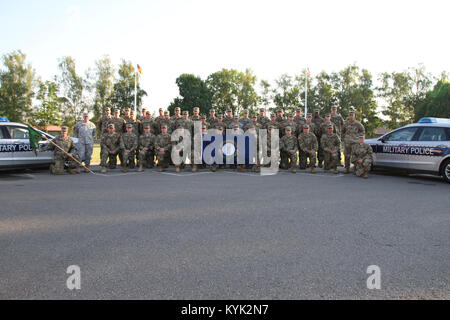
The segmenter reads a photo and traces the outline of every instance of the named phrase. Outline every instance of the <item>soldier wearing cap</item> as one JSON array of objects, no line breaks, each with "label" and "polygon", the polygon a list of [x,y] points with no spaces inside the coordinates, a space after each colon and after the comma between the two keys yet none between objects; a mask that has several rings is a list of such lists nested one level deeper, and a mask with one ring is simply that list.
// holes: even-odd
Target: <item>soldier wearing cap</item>
[{"label": "soldier wearing cap", "polygon": [[282,123],[284,120],[285,122],[284,113],[282,109],[278,109],[276,112],[277,116],[276,115],[276,120],[278,123]]},{"label": "soldier wearing cap", "polygon": [[259,131],[262,127],[260,123],[258,121],[258,117],[255,113],[255,115],[253,115],[251,121],[253,122],[248,123],[243,129],[244,132],[246,132],[251,128],[253,127],[257,135],[258,133],[259,135]]},{"label": "soldier wearing cap", "polygon": [[145,132],[139,137],[139,165],[138,170],[139,172],[143,171],[144,164],[146,168],[154,168],[154,156],[155,156],[154,152],[156,136],[151,133],[151,123],[144,123],[143,127]]},{"label": "soldier wearing cap", "polygon": [[209,125],[210,126],[214,126],[215,122],[217,122],[217,117],[216,119],[215,112],[216,112],[215,109],[210,109],[210,115],[206,120],[206,121]]},{"label": "soldier wearing cap", "polygon": [[122,118],[124,119],[126,123],[130,123],[131,118],[130,113],[130,107],[126,107],[124,111],[124,114]]},{"label": "soldier wearing cap", "polygon": [[123,134],[122,139],[123,142],[122,155],[123,162],[121,163],[123,172],[127,172],[127,167],[134,168],[134,162],[135,152],[138,146],[138,140],[137,136],[133,131],[133,124],[130,123],[126,125],[126,133]]},{"label": "soldier wearing cap", "polygon": [[321,141],[321,145],[324,151],[324,170],[326,171],[332,168],[334,175],[338,173],[337,169],[337,165],[339,160],[338,153],[340,153],[340,148],[341,142],[338,136],[333,131],[335,126],[330,122],[327,126],[327,133],[322,136]]},{"label": "soldier wearing cap", "polygon": [[[273,129],[279,129],[279,124],[276,120],[276,115],[272,113],[270,116],[270,118],[269,122],[266,123],[265,128],[268,129],[270,125],[271,127],[272,125]],[[280,133],[279,135],[281,135]]]},{"label": "soldier wearing cap", "polygon": [[193,110],[193,114],[190,118],[191,121],[199,121],[201,120],[201,116],[199,115],[199,111],[200,111],[198,107],[194,107]]},{"label": "soldier wearing cap", "polygon": [[[344,121],[341,115],[337,113],[337,106],[333,105],[331,111],[331,121],[334,123],[335,127],[335,132],[341,140],[342,142],[342,130],[344,123]],[[339,152],[339,164],[337,165],[341,166],[341,152]]]},{"label": "soldier wearing cap", "polygon": [[239,128],[240,126],[239,121],[239,117],[236,113],[233,117],[233,122],[232,122],[228,125],[227,129],[235,129],[236,124]]},{"label": "soldier wearing cap", "polygon": [[121,134],[125,132],[125,127],[126,123],[124,119],[120,117],[120,109],[116,108],[115,110],[114,108],[114,116],[108,121],[108,125],[111,124],[113,124],[115,128],[115,132],[119,134]]},{"label": "soldier wearing cap", "polygon": [[345,172],[347,175],[350,171],[350,167],[352,151],[353,146],[358,143],[358,137],[365,134],[365,130],[363,125],[355,119],[355,112],[353,108],[352,108],[349,114],[348,120],[344,124],[342,131],[342,138],[344,142],[345,169]]},{"label": "soldier wearing cap", "polygon": [[[210,125],[206,120],[207,120],[206,115],[202,114],[200,117],[202,128],[204,125],[207,129],[208,127],[209,129]],[[192,131],[193,133],[193,130]]]},{"label": "soldier wearing cap", "polygon": [[358,142],[352,148],[352,153],[351,160],[355,167],[355,172],[356,176],[362,177],[366,179],[368,178],[368,173],[370,169],[373,162],[373,154],[372,147],[364,142],[364,135],[358,135]]},{"label": "soldier wearing cap", "polygon": [[116,167],[117,155],[120,155],[120,152],[123,148],[123,143],[121,134],[115,132],[115,127],[113,123],[109,123],[108,126],[108,133],[103,136],[101,142],[102,147],[101,150],[101,162],[100,164],[102,168],[101,171],[102,173],[106,173],[107,161],[109,157],[109,166],[112,170]]},{"label": "soldier wearing cap", "polygon": [[145,126],[149,125],[151,134],[155,135],[158,134],[159,126],[157,122],[152,118],[150,111],[146,111],[146,115],[145,116],[140,122],[140,128],[139,132],[142,133],[145,131]]},{"label": "soldier wearing cap", "polygon": [[86,166],[85,171],[89,172],[90,161],[91,161],[93,151],[94,141],[96,133],[96,128],[95,124],[89,121],[89,115],[86,111],[83,114],[83,121],[77,122],[74,128],[74,137],[78,138],[78,155],[80,159],[80,162],[84,161]]},{"label": "soldier wearing cap", "polygon": [[217,118],[217,121],[213,124],[211,125],[210,123],[211,128],[214,129],[218,130],[220,127],[222,131],[225,131],[227,127],[225,123],[223,121],[223,117],[220,113]]},{"label": "soldier wearing cap", "polygon": [[141,114],[138,118],[137,116],[137,120],[141,120],[145,118],[146,117],[146,113],[147,109],[146,108],[142,108],[141,113]]},{"label": "soldier wearing cap", "polygon": [[175,121],[179,119],[180,117],[181,119],[181,111],[180,107],[175,107],[174,111],[174,115],[170,118],[172,121],[173,122],[177,122]]},{"label": "soldier wearing cap", "polygon": [[324,154],[323,149],[321,146],[321,135],[322,137],[321,126],[325,120],[321,117],[320,116],[320,110],[318,109],[314,109],[314,115],[312,121],[315,125],[315,130],[314,132],[316,135],[319,146],[317,158],[318,158],[318,165],[321,169],[323,166]]},{"label": "soldier wearing cap", "polygon": [[168,133],[168,126],[165,124],[161,124],[161,133],[156,137],[155,144],[155,152],[157,156],[158,166],[158,171],[161,172],[169,166],[169,162],[171,158],[171,147],[172,149],[171,137]]},{"label": "soldier wearing cap", "polygon": [[281,169],[287,169],[290,165],[292,173],[296,173],[297,158],[298,144],[297,138],[292,134],[292,129],[290,126],[286,126],[285,129],[286,134],[280,139],[281,164]]},{"label": "soldier wearing cap", "polygon": [[160,120],[159,123],[159,130],[158,135],[162,133],[162,131],[161,129],[163,125],[165,125],[167,130],[167,133],[170,135],[172,132],[172,122],[170,118],[170,113],[169,111],[165,111],[164,114],[164,119]]},{"label": "soldier wearing cap", "polygon": [[320,138],[328,133],[328,127],[330,124],[333,128],[333,132],[336,133],[336,128],[332,121],[331,120],[331,115],[330,113],[326,113],[324,121],[319,128],[319,132]]},{"label": "soldier wearing cap", "polygon": [[283,128],[285,128],[288,126],[292,127],[291,128],[291,132],[293,136],[294,135],[297,139],[299,131],[298,133],[298,131],[299,127],[295,121],[294,120],[294,116],[291,114],[289,114],[287,120],[286,120],[283,122],[282,123]]},{"label": "soldier wearing cap", "polygon": [[[302,114],[302,110],[300,108],[296,108],[295,113],[294,120],[296,123],[299,129],[301,129],[301,126],[306,123],[306,119],[304,118]],[[299,134],[301,133],[300,131]]]},{"label": "soldier wearing cap", "polygon": [[[299,135],[298,140],[299,147],[300,151],[300,169],[306,169],[307,164],[307,160],[309,157],[309,162],[311,173],[315,173],[316,153],[318,149],[318,143],[316,135],[310,131],[310,124],[307,123],[302,126],[303,133]],[[307,118],[308,121],[308,115],[311,120],[311,115],[308,113]]]},{"label": "soldier wearing cap", "polygon": [[[68,174],[73,174],[72,169],[73,166],[76,166],[76,173],[80,173],[79,167],[75,165],[75,163],[72,158],[67,155],[68,154],[77,159],[77,153],[75,145],[71,137],[68,136],[68,126],[61,126],[61,134],[52,140],[59,148],[56,147],[51,143],[45,146],[41,149],[36,150],[37,152],[41,152],[50,150],[54,150],[54,164],[50,164],[50,173],[59,175],[64,173],[64,167],[67,160],[69,163],[67,169]],[[62,152],[63,149],[66,153]]]},{"label": "soldier wearing cap", "polygon": [[228,128],[230,124],[234,121],[234,118],[232,113],[232,109],[230,108],[226,110],[226,115],[223,119],[223,123],[225,124],[226,128]]},{"label": "soldier wearing cap", "polygon": [[249,117],[249,112],[246,108],[243,112],[243,118],[239,119],[239,126],[243,131],[246,125],[251,123],[252,121]]},{"label": "soldier wearing cap", "polygon": [[110,109],[111,108],[107,107],[104,109],[104,113],[99,119],[97,125],[98,130],[100,134],[100,138],[104,133],[105,135],[108,131],[107,125],[109,120],[111,119]]},{"label": "soldier wearing cap", "polygon": [[257,118],[258,123],[260,124],[261,128],[265,128],[267,123],[270,121],[265,115],[265,109],[263,108],[259,108],[259,114]]},{"label": "soldier wearing cap", "polygon": [[163,108],[159,108],[158,113],[159,111],[159,115],[155,120],[158,124],[159,125],[161,120],[165,119],[164,118],[164,113]]}]

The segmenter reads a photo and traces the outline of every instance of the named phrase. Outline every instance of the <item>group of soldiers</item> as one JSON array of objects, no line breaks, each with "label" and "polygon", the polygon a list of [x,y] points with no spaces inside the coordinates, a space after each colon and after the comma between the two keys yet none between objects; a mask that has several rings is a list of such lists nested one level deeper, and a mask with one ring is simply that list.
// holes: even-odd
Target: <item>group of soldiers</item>
[{"label": "group of soldiers", "polygon": [[[209,117],[199,114],[199,108],[194,108],[192,117],[186,110],[181,113],[180,107],[175,108],[173,117],[168,111],[159,108],[159,116],[153,118],[149,110],[143,109],[142,114],[137,117],[129,107],[121,118],[120,109],[114,109],[112,113],[107,107],[98,122],[97,127],[101,135],[101,172],[106,173],[108,168],[116,168],[118,156],[124,173],[137,165],[140,172],[144,167],[153,168],[157,162],[158,171],[162,171],[172,164],[171,153],[174,143],[171,139],[171,133],[178,129],[187,130],[194,139],[194,123],[199,120],[204,135],[211,128],[215,134],[225,133],[229,128],[234,133],[251,132],[259,139],[259,129],[267,129],[267,156],[275,151],[271,145],[271,136],[274,129],[279,131],[279,139],[280,168],[296,172],[299,160],[299,168],[304,170],[309,166],[311,173],[315,173],[315,166],[338,173],[338,168],[341,164],[341,149],[343,149],[345,158],[345,173],[349,173],[351,164],[354,163],[354,173],[367,179],[372,161],[372,148],[364,142],[365,129],[363,125],[355,119],[355,113],[352,109],[346,121],[338,114],[337,107],[333,106],[330,113],[321,118],[319,109],[314,110],[314,114],[307,114],[305,119],[300,108],[285,118],[283,110],[278,110],[267,119],[264,108],[259,108],[259,113],[249,117],[249,110],[244,110],[242,119],[229,108],[224,115],[216,115],[215,109],[211,109]],[[193,172],[197,171],[198,166],[193,158],[202,156],[192,152],[190,160]],[[252,168],[255,172],[259,171],[261,164],[258,158]],[[184,166],[185,160],[180,164],[175,166],[178,173]],[[218,165],[211,165],[211,170],[216,171]],[[240,165],[239,170],[245,170],[244,166]]]}]

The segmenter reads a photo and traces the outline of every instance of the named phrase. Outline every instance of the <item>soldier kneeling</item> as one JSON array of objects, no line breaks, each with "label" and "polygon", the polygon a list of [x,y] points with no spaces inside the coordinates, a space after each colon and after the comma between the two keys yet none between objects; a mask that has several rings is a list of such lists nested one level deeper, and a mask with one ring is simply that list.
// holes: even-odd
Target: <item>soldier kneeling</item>
[{"label": "soldier kneeling", "polygon": [[360,177],[367,179],[368,177],[368,173],[370,170],[373,160],[373,156],[372,147],[368,144],[364,143],[364,136],[362,135],[358,137],[359,142],[352,147],[351,161],[354,165],[355,169],[355,174]]}]

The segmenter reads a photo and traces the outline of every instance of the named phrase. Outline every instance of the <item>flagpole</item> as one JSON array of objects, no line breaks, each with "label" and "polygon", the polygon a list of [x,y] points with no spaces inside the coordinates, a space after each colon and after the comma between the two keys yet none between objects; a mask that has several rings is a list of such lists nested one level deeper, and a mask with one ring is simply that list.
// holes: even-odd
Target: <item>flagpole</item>
[{"label": "flagpole", "polygon": [[135,73],[135,87],[134,92],[135,90],[134,105],[134,113],[137,118],[137,112],[136,114],[137,110],[137,70]]}]

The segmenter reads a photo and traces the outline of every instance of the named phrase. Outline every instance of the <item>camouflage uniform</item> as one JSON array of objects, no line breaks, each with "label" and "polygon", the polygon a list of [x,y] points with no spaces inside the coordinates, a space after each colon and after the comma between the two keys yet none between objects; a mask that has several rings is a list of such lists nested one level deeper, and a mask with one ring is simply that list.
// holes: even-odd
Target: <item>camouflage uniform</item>
[{"label": "camouflage uniform", "polygon": [[224,119],[223,120],[222,122],[224,123],[226,128],[228,128],[230,124],[234,122],[233,118],[234,119],[235,118],[226,116],[222,118]]},{"label": "camouflage uniform", "polygon": [[[336,174],[337,167],[336,169],[339,159],[338,154],[340,151],[340,146],[341,142],[339,138],[336,133],[329,134],[327,133],[322,136],[321,140],[321,144],[323,148],[324,152],[324,169],[328,171],[332,167]],[[332,151],[337,151],[333,154]]]},{"label": "camouflage uniform", "polygon": [[[66,161],[69,161],[68,167],[68,171],[70,174],[72,173],[71,168],[75,166],[75,162],[61,150],[50,143],[46,146],[41,149],[40,151],[54,150],[54,165],[51,165],[50,169],[51,173],[60,175],[64,173],[64,166]],[[74,143],[71,137],[67,136],[64,139],[62,136],[58,136],[52,140],[54,143],[66,152],[78,160],[77,157],[76,148]],[[77,173],[79,173],[79,169],[77,166]]]},{"label": "camouflage uniform", "polygon": [[[146,168],[152,168],[154,167],[155,145],[156,136],[151,133],[147,134],[145,133],[139,136],[139,168],[141,169],[144,164]],[[149,149],[146,151],[142,150],[145,148]]]},{"label": "camouflage uniform", "polygon": [[[115,132],[112,134],[108,133],[103,136],[101,142],[102,147],[101,156],[101,167],[106,167],[106,163],[109,157],[110,168],[115,168],[117,161],[117,157],[120,153],[120,151],[123,147],[123,143],[122,139],[121,134]],[[109,152],[112,151],[112,153]]]},{"label": "camouflage uniform", "polygon": [[325,121],[322,117],[313,115],[315,116],[313,117],[312,122],[312,124],[313,122],[316,128],[315,132],[319,146],[317,154],[318,161],[318,165],[321,169],[322,166],[322,163],[324,159],[324,154],[323,149],[320,142],[321,142],[321,137],[322,133],[321,130],[321,126]]},{"label": "camouflage uniform", "polygon": [[355,120],[351,123],[349,120],[344,123],[342,130],[342,136],[344,143],[345,167],[347,173],[350,168],[351,157],[352,151],[353,146],[358,143],[358,136],[365,134],[365,130],[363,125],[359,122]]},{"label": "camouflage uniform", "polygon": [[74,136],[79,139],[78,142],[78,156],[80,157],[80,161],[84,161],[86,166],[89,167],[92,156],[93,149],[94,143],[94,138],[96,134],[96,127],[93,123],[89,121],[86,123],[83,121],[78,121],[74,128]]},{"label": "camouflage uniform", "polygon": [[126,123],[124,119],[119,117],[119,118],[112,117],[108,122],[108,124],[113,124],[115,128],[115,133],[122,134],[126,131],[125,128]]},{"label": "camouflage uniform", "polygon": [[102,115],[98,121],[97,125],[100,135],[101,138],[103,135],[108,133],[108,130],[107,125],[109,121],[111,118],[111,116],[103,115],[103,117]]},{"label": "camouflage uniform", "polygon": [[307,133],[309,134],[301,133],[298,138],[299,148],[301,153],[300,158],[300,169],[306,169],[307,162],[307,158],[309,158],[309,163],[312,172],[314,168],[316,161],[316,153],[311,154],[310,151],[313,150],[318,151],[318,142],[315,134],[311,132]]},{"label": "camouflage uniform", "polygon": [[[372,148],[369,144],[363,143],[362,145],[359,143],[357,143],[352,146],[351,161],[355,167],[355,174],[358,176],[362,176],[367,179],[373,160],[373,153]],[[362,159],[362,165],[358,161]]]},{"label": "camouflage uniform", "polygon": [[[171,139],[171,137],[169,133],[163,134],[161,133],[156,137],[155,142],[155,152],[157,156],[158,164],[158,168],[161,172],[163,168],[167,168],[169,166],[169,162],[171,158],[171,154],[170,154],[172,146]],[[164,149],[164,154],[160,153],[160,149]]]},{"label": "camouflage uniform", "polygon": [[[335,114],[337,115],[331,115],[331,121],[334,123],[336,130],[335,132],[341,140],[342,142],[342,130],[344,123],[344,121],[341,115],[339,114]],[[339,165],[341,165],[341,149],[339,152]]]},{"label": "camouflage uniform", "polygon": [[[134,168],[135,162],[135,152],[138,146],[138,139],[136,134],[132,133],[126,133],[128,132],[124,133],[122,137],[123,145],[122,156],[123,160],[122,165],[123,171],[126,171],[127,167]],[[129,149],[129,152],[125,151]],[[129,123],[128,126],[130,125]]]},{"label": "camouflage uniform", "polygon": [[[282,164],[281,162],[282,167],[287,169],[289,167],[289,163],[288,163],[290,160],[290,166],[293,172],[295,172],[295,170],[297,163],[297,158],[298,144],[297,139],[292,133],[290,136],[286,135],[281,138],[280,141],[280,150],[282,154],[284,154],[285,155],[281,158]],[[290,154],[290,150],[294,150],[294,154]]]}]

